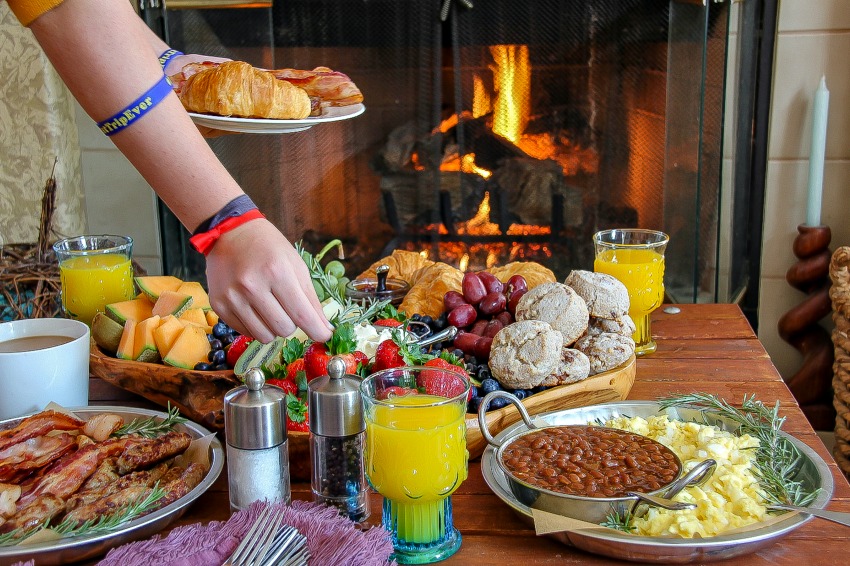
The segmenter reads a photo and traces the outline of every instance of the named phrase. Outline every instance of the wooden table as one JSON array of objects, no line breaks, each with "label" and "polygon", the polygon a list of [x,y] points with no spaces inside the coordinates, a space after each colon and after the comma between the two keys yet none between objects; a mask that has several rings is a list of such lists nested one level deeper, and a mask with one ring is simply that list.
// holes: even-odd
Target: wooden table
[{"label": "wooden table", "polygon": [[[754,394],[769,405],[779,399],[782,413],[788,417],[784,429],[810,446],[829,464],[834,476],[835,490],[830,510],[850,512],[850,486],[831,456],[807,421],[738,307],[734,305],[679,305],[680,314],[668,314],[659,309],[653,316],[652,331],[658,342],[657,353],[638,360],[636,380],[628,399],[650,400],[676,393],[709,392],[738,404],[744,395]],[[464,537],[460,551],[442,564],[486,565],[541,564],[614,564],[619,562],[591,555],[539,536],[490,491],[482,478],[479,462],[469,464],[469,478],[453,496],[454,521]],[[764,565],[838,564],[847,562],[850,551],[850,529],[816,518],[758,553],[725,563]],[[195,502],[177,525],[228,519],[229,511],[226,474],[222,475],[210,490]],[[140,400],[99,380],[92,380],[91,390],[92,404],[137,404]],[[309,483],[297,483],[292,486],[293,498],[310,499]],[[380,496],[373,495],[371,524],[380,524]]]}]

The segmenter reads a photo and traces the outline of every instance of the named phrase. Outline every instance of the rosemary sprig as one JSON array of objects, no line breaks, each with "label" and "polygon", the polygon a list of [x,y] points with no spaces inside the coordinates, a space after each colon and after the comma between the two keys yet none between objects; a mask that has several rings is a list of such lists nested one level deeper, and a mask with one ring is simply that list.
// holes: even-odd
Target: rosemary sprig
[{"label": "rosemary sprig", "polygon": [[617,511],[612,509],[611,513],[608,514],[605,519],[600,525],[615,530],[630,534],[635,531],[635,527],[633,524],[633,515],[631,511],[625,511],[622,515]]},{"label": "rosemary sprig", "polygon": [[111,435],[117,437],[135,434],[148,438],[153,438],[170,431],[177,425],[187,421],[187,419],[180,416],[178,407],[172,407],[169,402],[166,419],[158,420],[154,416],[147,419],[135,419],[130,423],[119,428]]},{"label": "rosemary sprig", "polygon": [[[78,525],[74,520],[65,520],[54,526],[49,528],[64,537],[96,535],[114,530],[124,523],[135,519],[151,510],[156,503],[167,494],[157,482],[149,493],[134,500],[119,511],[110,515],[104,515]],[[16,545],[48,527],[46,522],[26,530],[19,529],[0,535],[0,547]]]},{"label": "rosemary sprig", "polygon": [[744,396],[740,410],[726,401],[706,393],[693,393],[658,400],[663,409],[685,406],[699,410],[705,415],[709,414],[730,420],[739,425],[738,434],[749,434],[759,440],[759,447],[755,449],[753,472],[758,481],[766,501],[771,504],[787,504],[805,506],[817,497],[819,490],[808,491],[800,481],[795,480],[802,455],[796,447],[779,434],[786,418],[779,416],[779,401],[771,408],[757,400],[754,395]]}]

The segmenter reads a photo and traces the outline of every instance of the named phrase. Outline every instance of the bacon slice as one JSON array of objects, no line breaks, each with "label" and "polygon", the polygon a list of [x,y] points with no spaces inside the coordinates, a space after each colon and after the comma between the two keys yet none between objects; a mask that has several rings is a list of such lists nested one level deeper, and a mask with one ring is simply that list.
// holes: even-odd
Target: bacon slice
[{"label": "bacon slice", "polygon": [[27,530],[50,520],[64,510],[64,501],[55,495],[47,493],[35,498],[23,507],[10,519],[0,527],[0,532],[8,532],[20,528]]},{"label": "bacon slice", "polygon": [[171,432],[153,439],[145,439],[130,445],[120,456],[117,461],[119,475],[123,475],[131,471],[149,466],[185,451],[191,442],[191,436],[182,432]]},{"label": "bacon slice", "polygon": [[48,410],[34,415],[23,420],[15,427],[11,429],[0,431],[0,450],[29,439],[44,435],[49,432],[55,430],[66,431],[79,430],[85,425],[85,421],[78,420],[64,413]]},{"label": "bacon slice", "polygon": [[116,462],[116,458],[106,458],[98,468],[85,482],[79,490],[86,491],[99,489],[118,480],[119,476],[117,472]]},{"label": "bacon slice", "polygon": [[0,482],[18,481],[33,472],[47,465],[75,448],[76,444],[74,437],[65,432],[55,436],[43,436],[32,438],[9,447],[0,453]]}]

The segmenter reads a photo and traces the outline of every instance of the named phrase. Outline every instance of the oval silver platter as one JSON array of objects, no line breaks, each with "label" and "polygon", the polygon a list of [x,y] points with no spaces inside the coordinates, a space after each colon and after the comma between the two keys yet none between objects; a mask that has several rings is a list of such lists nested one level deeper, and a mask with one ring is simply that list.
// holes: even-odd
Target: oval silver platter
[{"label": "oval silver platter", "polygon": [[[675,538],[638,536],[605,529],[556,533],[547,535],[561,542],[592,553],[628,561],[672,564],[717,561],[751,553],[774,542],[778,538],[808,522],[812,516],[789,512],[786,519],[753,530],[708,538]],[[646,417],[662,413],[658,404],[650,401],[626,401],[540,414],[533,418],[534,422],[552,426],[574,424],[586,424],[597,419],[606,420],[614,416]],[[821,489],[811,507],[822,508],[830,501],[834,488],[833,479],[827,464],[806,444],[786,434],[786,438],[802,453],[797,478],[808,489]],[[495,448],[488,446],[481,458],[481,468],[485,481],[495,494],[514,510],[524,521],[533,524],[531,509],[518,501],[512,494],[506,477],[498,465]],[[704,418],[699,411],[690,409],[671,409],[665,413],[680,420],[712,423],[726,430],[734,431],[736,424],[720,419]],[[494,437],[499,442],[525,428],[524,423],[520,422],[507,428]]]},{"label": "oval silver platter", "polygon": [[[148,537],[161,531],[181,516],[191,504],[213,484],[223,470],[224,454],[220,441],[215,437],[210,444],[210,468],[200,484],[185,496],[167,506],[152,513],[126,523],[112,532],[89,536],[81,536],[30,545],[0,547],[0,566],[10,565],[20,561],[34,560],[39,566],[65,564],[90,559],[104,554],[110,549],[132,541]],[[85,419],[95,414],[108,412],[121,415],[127,423],[136,418],[146,419],[151,417],[166,418],[166,413],[146,409],[111,406],[91,406],[67,409]],[[211,434],[206,428],[188,421],[175,427],[176,430],[188,433],[195,439]],[[23,418],[0,421],[0,429],[13,425]]]}]

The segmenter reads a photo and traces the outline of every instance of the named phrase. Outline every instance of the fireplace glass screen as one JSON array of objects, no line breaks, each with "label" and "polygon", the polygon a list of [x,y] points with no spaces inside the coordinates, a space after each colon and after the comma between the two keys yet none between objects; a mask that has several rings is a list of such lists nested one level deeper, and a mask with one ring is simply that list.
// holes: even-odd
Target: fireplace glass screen
[{"label": "fireplace glass screen", "polygon": [[[718,301],[718,283],[725,261],[719,252],[722,137],[729,4],[694,0],[486,0],[467,10],[461,3],[436,0],[289,0],[221,8],[189,3],[167,10],[164,31],[175,48],[245,60],[258,66],[306,68],[325,66],[347,73],[363,92],[366,112],[360,117],[288,135],[233,135],[210,140],[214,150],[267,216],[293,241],[303,239],[310,247],[339,236],[345,240],[353,274],[394,249],[412,250],[469,270],[525,259],[544,263],[562,280],[571,269],[593,269],[592,233],[615,226],[660,229],[670,234],[666,279],[668,298],[677,303]],[[202,279],[203,260],[186,246],[186,235],[163,208],[165,270]]]}]

